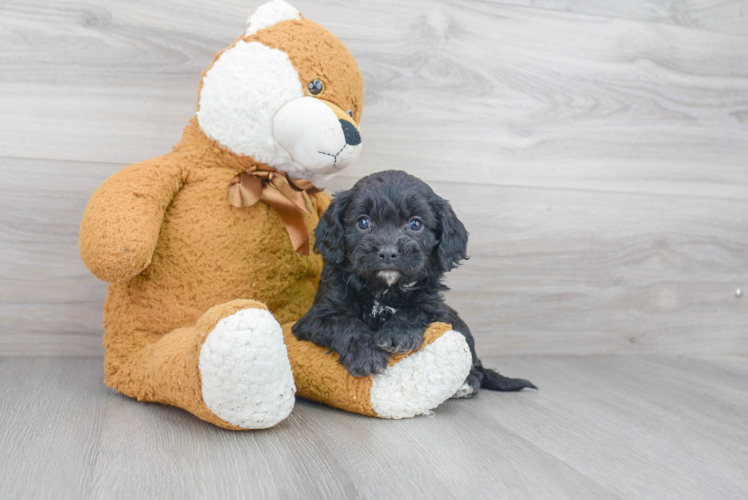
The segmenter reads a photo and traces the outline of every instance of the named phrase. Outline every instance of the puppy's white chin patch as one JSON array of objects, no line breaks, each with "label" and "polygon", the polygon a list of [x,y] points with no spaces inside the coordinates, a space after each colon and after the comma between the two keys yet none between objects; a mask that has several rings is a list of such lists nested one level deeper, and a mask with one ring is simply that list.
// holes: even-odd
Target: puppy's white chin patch
[{"label": "puppy's white chin patch", "polygon": [[400,277],[400,273],[396,271],[386,270],[388,271],[382,271],[378,272],[378,277],[385,282],[388,286],[392,286],[396,282],[397,282]]}]

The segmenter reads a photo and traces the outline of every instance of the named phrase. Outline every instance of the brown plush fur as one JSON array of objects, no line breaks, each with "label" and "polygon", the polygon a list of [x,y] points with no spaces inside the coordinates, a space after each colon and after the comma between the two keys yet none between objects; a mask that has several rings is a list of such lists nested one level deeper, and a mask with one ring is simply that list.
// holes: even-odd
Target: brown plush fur
[{"label": "brown plush fur", "polygon": [[124,394],[142,401],[155,402],[181,407],[202,419],[217,425],[234,430],[241,430],[241,428],[219,419],[207,408],[202,399],[201,380],[198,368],[200,349],[208,334],[215,328],[219,321],[243,309],[252,308],[267,309],[262,303],[251,300],[235,300],[212,307],[200,317],[195,326],[176,329],[167,335],[162,335],[158,341],[152,343],[130,356],[127,363],[115,374],[108,378],[108,384]]},{"label": "brown plush fur", "polygon": [[[214,144],[199,129],[193,119],[179,145],[168,155],[131,166],[114,175],[98,188],[92,197],[84,216],[81,233],[81,252],[90,269],[99,277],[111,282],[104,312],[107,377],[113,375],[129,356],[160,335],[181,327],[193,325],[209,307],[239,298],[252,298],[265,303],[281,323],[298,319],[310,306],[315,295],[323,262],[316,253],[304,258],[294,251],[284,225],[277,213],[262,202],[241,210],[229,204],[225,189],[232,177],[249,165]],[[306,216],[308,227],[313,230],[330,198],[320,193],[311,198],[318,211]],[[168,196],[172,192],[173,196],[167,210]]]},{"label": "brown plush fur", "polygon": [[[292,322],[300,318],[312,304],[318,286],[323,262],[317,253],[304,257],[295,252],[279,214],[261,202],[246,208],[234,208],[227,199],[227,188],[234,175],[248,169],[269,169],[249,157],[233,154],[205,135],[193,117],[178,145],[169,154],[127,167],[104,182],[91,197],[81,224],[80,248],[83,261],[96,276],[110,283],[104,310],[105,383],[116,390],[136,399],[178,406],[213,424],[236,431],[241,428],[217,417],[203,402],[199,358],[203,343],[220,320],[246,308],[269,309],[281,324],[299,395],[354,412],[376,416],[370,400],[371,378],[353,378],[337,361],[337,354],[327,355],[325,349],[306,341],[298,341],[291,333]],[[352,109],[357,123],[362,115],[363,85],[354,59],[337,38],[310,21],[284,21],[247,38],[286,52],[299,73],[301,86],[318,77],[327,85],[323,98],[345,110]],[[314,230],[331,199],[323,192],[311,197],[314,211],[305,217],[313,247]],[[425,333],[423,347],[436,340],[451,327],[436,323]],[[406,357],[393,356],[391,366]]]},{"label": "brown plush fur", "polygon": [[[116,390],[138,399],[176,405],[222,427],[238,428],[215,417],[202,401],[196,356],[207,334],[217,320],[245,307],[267,307],[281,324],[299,319],[313,302],[323,264],[320,255],[299,256],[294,250],[279,214],[260,201],[249,208],[234,208],[228,201],[226,187],[236,174],[250,168],[268,169],[249,157],[233,154],[205,135],[193,117],[178,145],[169,154],[130,166],[108,178],[93,194],[84,213],[80,235],[80,251],[85,264],[98,278],[111,282],[104,310],[105,382]],[[363,97],[363,82],[353,57],[336,37],[309,20],[283,21],[248,38],[285,51],[299,72],[302,87],[315,78],[324,78],[326,89],[322,97],[345,109],[353,109],[356,120],[360,120]],[[325,193],[311,197],[315,211],[306,216],[311,245],[318,218],[331,201]],[[238,299],[253,299],[249,302],[234,302]]]}]

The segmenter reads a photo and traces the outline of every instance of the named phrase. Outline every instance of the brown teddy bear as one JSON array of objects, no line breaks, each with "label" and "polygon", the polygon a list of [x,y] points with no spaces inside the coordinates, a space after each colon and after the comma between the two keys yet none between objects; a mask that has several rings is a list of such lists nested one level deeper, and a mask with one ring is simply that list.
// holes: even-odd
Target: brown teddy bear
[{"label": "brown teddy bear", "polygon": [[[274,0],[262,6],[250,17],[247,31],[227,49],[219,53],[201,78],[197,114],[189,123],[180,142],[169,154],[127,167],[106,180],[91,196],[81,224],[80,249],[85,264],[97,277],[110,283],[104,310],[105,384],[128,396],[177,406],[221,427],[235,429],[270,428],[292,411],[296,384],[301,395],[364,414],[394,418],[409,417],[435,407],[454,393],[468,374],[471,359],[463,338],[445,325],[433,325],[421,351],[408,358],[394,358],[385,375],[355,380],[320,347],[294,339],[287,324],[285,339],[280,324],[298,320],[313,303],[323,263],[321,257],[309,250],[313,245],[313,231],[331,198],[313,186],[356,160],[362,145],[358,127],[363,106],[363,82],[357,64],[342,42],[282,0]],[[416,365],[418,355],[433,361],[427,371]],[[434,384],[431,369],[441,373]]]}]

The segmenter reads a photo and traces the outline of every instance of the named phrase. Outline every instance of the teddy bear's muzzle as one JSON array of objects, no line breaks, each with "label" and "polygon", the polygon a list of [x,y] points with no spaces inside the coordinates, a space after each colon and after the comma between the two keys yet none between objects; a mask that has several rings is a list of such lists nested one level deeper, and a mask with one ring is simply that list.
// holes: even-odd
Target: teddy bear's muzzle
[{"label": "teddy bear's muzzle", "polygon": [[290,101],[280,108],[273,118],[273,135],[278,142],[290,155],[295,162],[309,172],[327,174],[337,172],[355,161],[361,151],[362,143],[359,128],[352,118],[335,104],[322,99],[306,96]]}]

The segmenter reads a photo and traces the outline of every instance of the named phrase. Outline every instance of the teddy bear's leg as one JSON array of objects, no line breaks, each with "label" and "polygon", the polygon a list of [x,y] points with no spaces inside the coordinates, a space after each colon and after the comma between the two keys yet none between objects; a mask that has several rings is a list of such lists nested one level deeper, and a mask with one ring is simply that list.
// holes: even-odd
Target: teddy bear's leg
[{"label": "teddy bear's leg", "polygon": [[222,427],[235,430],[268,428],[286,418],[293,408],[295,387],[280,325],[262,303],[248,300],[236,300],[210,308],[193,327],[176,329],[132,355],[116,373],[106,378],[107,385],[124,394],[139,400],[168,404],[187,410],[202,419]]},{"label": "teddy bear's leg", "polygon": [[425,332],[422,346],[412,353],[395,355],[390,358],[390,363],[383,373],[367,377],[353,377],[337,360],[339,354],[305,340],[298,340],[292,333],[293,323],[283,324],[283,331],[297,387],[299,396],[327,404],[345,410],[370,416],[393,419],[408,418],[428,412],[452,396],[464,382],[471,368],[472,358],[466,338],[444,323],[432,323]]}]

